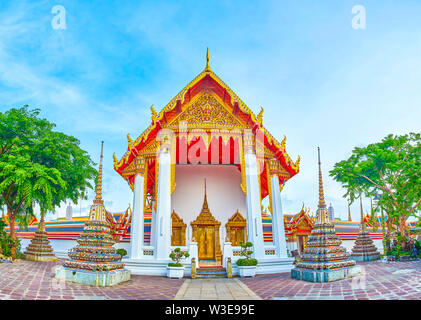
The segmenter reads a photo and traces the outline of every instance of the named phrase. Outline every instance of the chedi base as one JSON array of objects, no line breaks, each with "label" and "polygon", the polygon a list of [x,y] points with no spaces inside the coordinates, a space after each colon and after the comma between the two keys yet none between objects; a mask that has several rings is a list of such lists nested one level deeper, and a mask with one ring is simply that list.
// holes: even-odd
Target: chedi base
[{"label": "chedi base", "polygon": [[125,282],[130,280],[130,271],[126,269],[122,269],[111,271],[106,272],[90,271],[74,270],[61,267],[56,270],[55,274],[55,278],[57,279],[98,287],[108,287],[113,286],[120,283]]}]

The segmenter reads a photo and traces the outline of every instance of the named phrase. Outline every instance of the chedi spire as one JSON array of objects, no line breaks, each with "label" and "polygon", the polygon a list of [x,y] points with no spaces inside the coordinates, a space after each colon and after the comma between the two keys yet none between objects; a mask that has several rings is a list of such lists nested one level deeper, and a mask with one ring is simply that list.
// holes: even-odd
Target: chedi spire
[{"label": "chedi spire", "polygon": [[301,256],[301,261],[297,262],[296,267],[291,270],[291,276],[297,279],[314,282],[327,282],[351,277],[360,273],[360,268],[355,266],[356,262],[349,259],[350,254],[346,252],[345,248],[341,246],[341,241],[335,230],[335,226],[330,221],[327,212],[323,189],[320,155],[320,148],[318,148],[319,189],[319,199],[318,208],[316,216],[316,220],[303,253]]},{"label": "chedi spire", "polygon": [[366,222],[365,224],[363,214],[362,199],[360,195],[360,204],[361,220],[359,232],[356,239],[354,246],[352,249],[351,258],[355,260],[362,261],[367,261],[376,260],[380,258],[380,254],[377,249],[369,235],[369,233],[366,227]]},{"label": "chedi spire", "polygon": [[64,263],[62,268],[58,269],[55,274],[57,278],[79,283],[97,286],[110,286],[130,279],[130,271],[124,269],[124,265],[121,261],[122,256],[116,253],[117,249],[112,246],[115,242],[112,236],[110,226],[106,219],[106,210],[103,203],[102,196],[102,170],[103,148],[103,143],[102,141],[100,162],[96,190],[96,195],[90,210],[89,219],[85,224],[83,231],[77,241],[79,244],[68,252],[69,259]]}]

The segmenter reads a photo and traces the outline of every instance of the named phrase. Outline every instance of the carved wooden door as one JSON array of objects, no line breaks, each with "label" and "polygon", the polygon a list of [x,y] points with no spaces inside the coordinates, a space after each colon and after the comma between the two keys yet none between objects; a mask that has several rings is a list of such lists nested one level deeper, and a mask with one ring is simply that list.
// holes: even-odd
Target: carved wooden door
[{"label": "carved wooden door", "polygon": [[198,225],[197,230],[198,250],[199,260],[215,260],[215,227],[213,226],[199,226]]}]

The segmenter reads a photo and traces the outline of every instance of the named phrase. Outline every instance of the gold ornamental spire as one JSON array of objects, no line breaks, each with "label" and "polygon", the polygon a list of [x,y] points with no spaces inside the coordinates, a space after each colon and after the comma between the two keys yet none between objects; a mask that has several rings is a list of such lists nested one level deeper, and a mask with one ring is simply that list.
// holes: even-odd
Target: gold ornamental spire
[{"label": "gold ornamental spire", "polygon": [[99,168],[98,175],[96,190],[96,193],[95,200],[102,200],[102,171],[103,153],[103,147],[104,141],[102,141],[101,146],[101,151]]},{"label": "gold ornamental spire", "polygon": [[206,64],[205,71],[207,72],[211,71],[209,64],[209,49],[207,48],[206,60]]},{"label": "gold ornamental spire", "polygon": [[325,203],[323,187],[322,175],[321,166],[320,153],[320,149],[318,146],[318,157],[319,175],[319,205],[318,203],[319,208],[324,207],[326,207],[326,203]]},{"label": "gold ornamental spire", "polygon": [[202,212],[204,209],[208,209],[207,196],[207,190],[206,181],[206,177],[205,180],[205,187],[204,200],[202,208]]},{"label": "gold ornamental spire", "polygon": [[324,198],[323,185],[321,168],[320,153],[320,149],[318,146],[318,157],[319,177],[319,200],[318,207],[316,215],[316,223],[321,224],[331,223],[330,222],[326,207],[325,199]]}]

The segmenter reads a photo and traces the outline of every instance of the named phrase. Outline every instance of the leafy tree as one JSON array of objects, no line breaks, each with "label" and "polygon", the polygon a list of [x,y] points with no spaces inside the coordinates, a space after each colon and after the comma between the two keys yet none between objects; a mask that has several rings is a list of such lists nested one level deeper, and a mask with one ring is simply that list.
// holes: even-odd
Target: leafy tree
[{"label": "leafy tree", "polygon": [[[96,177],[96,171],[88,154],[79,147],[80,142],[75,138],[53,130],[55,125],[44,119],[39,118],[39,109],[29,110],[27,105],[19,109],[12,109],[4,113],[0,113],[0,204],[6,204],[10,226],[10,235],[12,239],[16,239],[15,226],[17,220],[21,225],[28,222],[27,216],[33,216],[33,206],[38,203],[41,213],[42,220],[48,210],[53,210],[68,198],[76,202],[78,198],[86,198],[86,188],[92,188],[90,181]],[[16,248],[12,246],[12,257],[16,258]]]},{"label": "leafy tree", "polygon": [[345,196],[349,197],[352,203],[362,192],[367,196],[373,196],[377,193],[382,195],[378,203],[388,215],[387,223],[389,227],[391,223],[397,224],[402,235],[407,235],[406,221],[411,216],[416,216],[420,209],[421,197],[421,137],[419,133],[410,133],[402,136],[387,135],[381,142],[371,144],[364,148],[355,147],[349,159],[336,163],[330,174],[336,181],[341,182],[346,191]]}]

